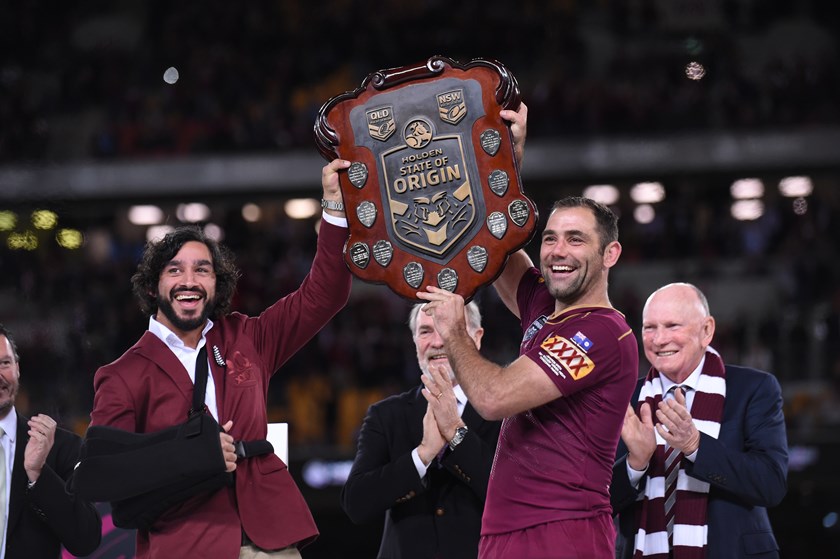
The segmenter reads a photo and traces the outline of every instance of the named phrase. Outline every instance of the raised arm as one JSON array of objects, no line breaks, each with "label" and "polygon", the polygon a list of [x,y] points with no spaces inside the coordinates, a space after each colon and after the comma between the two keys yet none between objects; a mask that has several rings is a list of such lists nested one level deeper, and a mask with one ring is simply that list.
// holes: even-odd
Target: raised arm
[{"label": "raised arm", "polygon": [[527,253],[523,249],[511,254],[501,274],[492,285],[505,305],[517,318],[521,318],[517,303],[517,291],[520,281],[527,270],[533,267],[533,263]]}]

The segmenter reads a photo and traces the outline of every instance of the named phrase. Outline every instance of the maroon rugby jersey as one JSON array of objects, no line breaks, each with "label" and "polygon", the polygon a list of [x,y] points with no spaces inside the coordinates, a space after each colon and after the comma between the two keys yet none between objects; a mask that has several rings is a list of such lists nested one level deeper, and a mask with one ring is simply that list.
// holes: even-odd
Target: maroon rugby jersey
[{"label": "maroon rugby jersey", "polygon": [[563,397],[504,420],[489,483],[482,528],[482,535],[510,532],[552,521],[588,517],[610,512],[609,490],[615,453],[625,412],[639,374],[639,362],[637,341],[623,315],[610,307],[572,307],[553,317],[555,302],[535,267],[525,274],[518,288],[517,302],[525,335],[520,350],[542,368],[558,387]]}]

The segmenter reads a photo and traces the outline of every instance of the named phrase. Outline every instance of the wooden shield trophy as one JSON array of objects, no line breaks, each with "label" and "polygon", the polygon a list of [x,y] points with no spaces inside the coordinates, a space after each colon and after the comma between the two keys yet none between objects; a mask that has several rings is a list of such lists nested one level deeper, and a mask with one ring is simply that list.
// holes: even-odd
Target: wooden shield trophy
[{"label": "wooden shield trophy", "polygon": [[499,62],[476,59],[464,65],[442,56],[431,57],[425,64],[381,70],[368,76],[356,90],[333,97],[321,107],[315,126],[316,141],[321,154],[330,161],[339,157],[353,163],[339,178],[350,234],[343,254],[352,273],[365,281],[387,284],[394,292],[416,301],[416,293],[431,284],[471,299],[479,288],[493,281],[500,274],[508,255],[525,245],[533,236],[538,216],[533,202],[524,195],[509,128],[499,114],[501,109],[518,109],[521,97],[515,78]]}]

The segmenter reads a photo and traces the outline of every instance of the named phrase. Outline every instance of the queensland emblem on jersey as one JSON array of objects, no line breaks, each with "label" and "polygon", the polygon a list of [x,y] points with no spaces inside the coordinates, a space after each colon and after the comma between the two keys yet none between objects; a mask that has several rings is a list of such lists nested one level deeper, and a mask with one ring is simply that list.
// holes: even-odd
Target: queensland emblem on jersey
[{"label": "queensland emblem on jersey", "polygon": [[594,362],[575,344],[566,338],[558,335],[552,335],[545,339],[540,346],[543,351],[563,367],[571,376],[575,380],[579,380],[593,371],[595,367]]}]

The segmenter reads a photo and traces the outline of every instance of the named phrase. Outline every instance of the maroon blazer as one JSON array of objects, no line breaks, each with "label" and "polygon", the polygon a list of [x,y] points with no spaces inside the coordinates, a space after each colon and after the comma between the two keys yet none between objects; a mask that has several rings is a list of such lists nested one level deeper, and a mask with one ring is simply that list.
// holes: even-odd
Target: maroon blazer
[{"label": "maroon blazer", "polygon": [[[269,381],[274,372],[302,347],[345,305],[349,297],[351,278],[341,254],[348,231],[323,221],[321,225],[317,251],[309,274],[297,290],[281,299],[256,317],[233,313],[218,320],[206,334],[208,353],[216,346],[226,361],[226,367],[219,367],[213,358],[209,360],[215,385],[220,425],[232,419],[231,435],[237,440],[265,439],[267,432],[266,400]],[[274,453],[238,461],[235,473],[235,488],[224,488],[208,495],[197,496],[165,512],[149,531],[137,531],[137,558],[203,557],[237,558],[244,530],[258,547],[270,550],[308,543],[319,535],[312,516],[286,465]],[[179,360],[158,337],[147,331],[135,345],[114,362],[99,369],[94,378],[95,397],[90,425],[106,425],[140,433],[154,432],[185,421],[191,403],[193,383]]]}]

